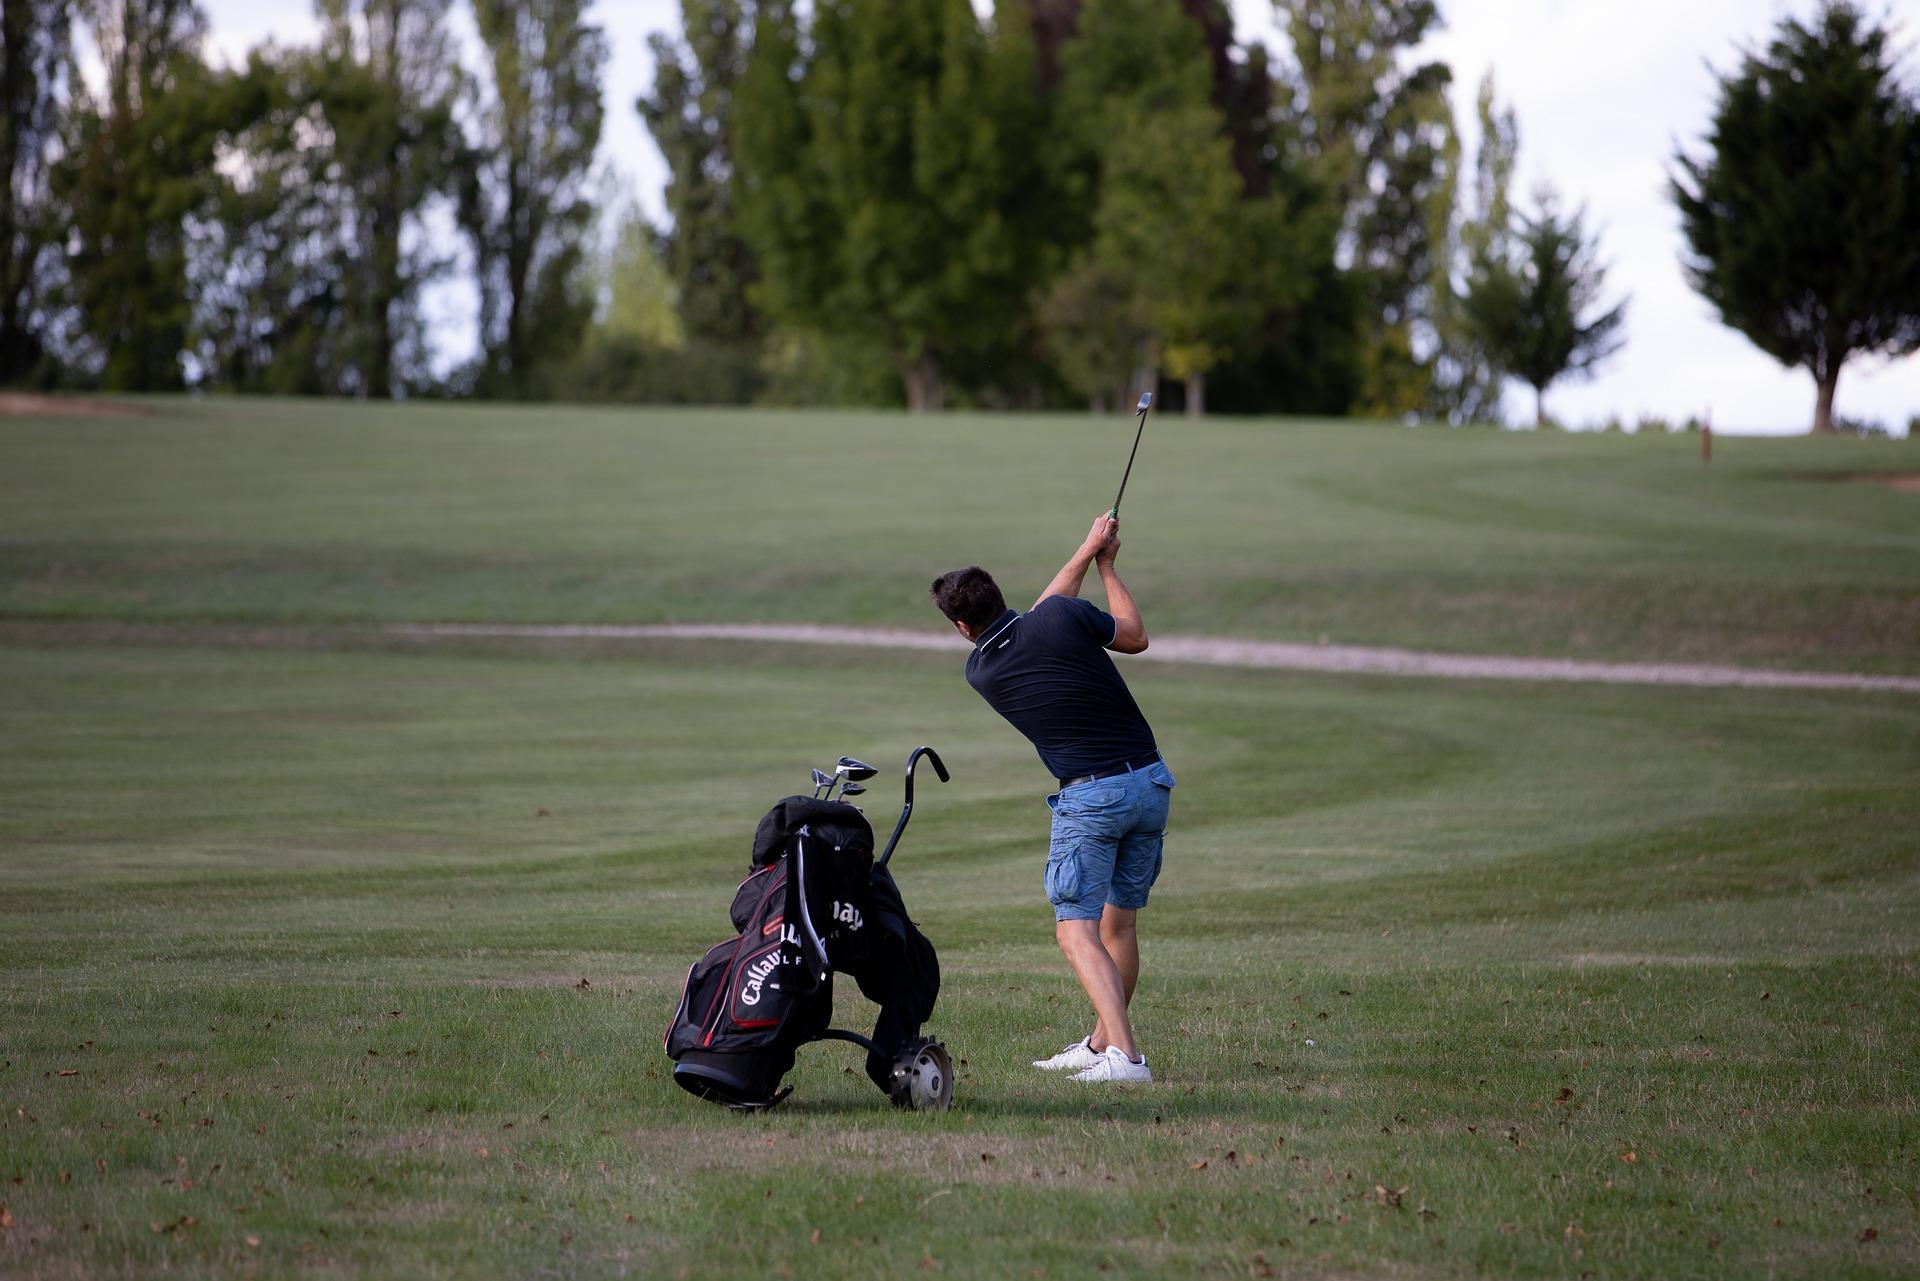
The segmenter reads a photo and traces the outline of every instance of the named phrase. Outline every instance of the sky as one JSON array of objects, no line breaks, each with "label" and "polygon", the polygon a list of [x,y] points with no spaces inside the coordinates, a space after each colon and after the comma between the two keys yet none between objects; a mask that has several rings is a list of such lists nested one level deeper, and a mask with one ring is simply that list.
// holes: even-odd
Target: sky
[{"label": "sky", "polygon": [[[1565,203],[1585,205],[1607,265],[1611,296],[1628,298],[1625,347],[1588,382],[1563,381],[1548,392],[1548,412],[1571,424],[1709,414],[1717,431],[1803,432],[1811,419],[1815,388],[1805,371],[1783,369],[1741,335],[1721,325],[1680,274],[1681,235],[1664,187],[1676,147],[1698,151],[1714,106],[1716,73],[1734,68],[1742,50],[1760,45],[1782,17],[1808,18],[1819,0],[1440,0],[1446,25],[1417,52],[1452,66],[1454,111],[1470,157],[1478,143],[1474,106],[1480,80],[1491,69],[1499,99],[1516,111],[1521,141],[1514,194],[1525,207],[1540,184],[1551,183]],[[608,33],[611,52],[600,163],[626,186],[653,220],[664,223],[665,167],[632,105],[653,81],[648,33],[678,29],[679,0],[600,0],[593,11]],[[1857,357],[1842,371],[1837,412],[1901,428],[1920,411],[1920,354],[1898,361]],[[297,0],[205,0],[215,50],[232,59],[268,37],[295,44],[314,35],[312,12]],[[445,358],[458,358],[471,349],[471,285],[445,288],[429,302]],[[1892,0],[1867,0],[1869,12],[1894,24],[1908,86],[1920,85],[1920,15],[1902,19]],[[1240,39],[1286,48],[1270,0],[1232,0]],[[1505,406],[1511,419],[1531,421],[1531,391],[1514,387]],[[472,29],[463,7],[455,6],[464,29]]]}]

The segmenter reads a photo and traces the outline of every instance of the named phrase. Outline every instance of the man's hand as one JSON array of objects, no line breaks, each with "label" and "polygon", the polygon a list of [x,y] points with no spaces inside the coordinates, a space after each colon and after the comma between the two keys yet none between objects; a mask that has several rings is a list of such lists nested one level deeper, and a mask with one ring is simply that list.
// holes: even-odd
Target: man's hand
[{"label": "man's hand", "polygon": [[1113,551],[1117,551],[1117,521],[1105,512],[1095,519],[1085,539],[1074,555],[1061,569],[1036,600],[1035,605],[1053,595],[1073,596],[1078,594],[1087,571],[1095,563],[1110,565]]},{"label": "man's hand", "polygon": [[1103,569],[1112,567],[1122,544],[1118,534],[1118,520],[1109,520],[1110,531],[1105,541],[1094,553],[1095,564]]},{"label": "man's hand", "polygon": [[1082,545],[1083,552],[1097,559],[1106,546],[1115,539],[1118,523],[1110,514],[1102,513],[1094,521]]}]

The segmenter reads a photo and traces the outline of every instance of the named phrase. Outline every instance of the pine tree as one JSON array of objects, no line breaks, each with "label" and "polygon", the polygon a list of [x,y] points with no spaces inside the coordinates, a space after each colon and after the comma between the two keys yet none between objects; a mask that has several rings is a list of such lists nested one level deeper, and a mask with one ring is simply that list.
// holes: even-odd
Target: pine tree
[{"label": "pine tree", "polygon": [[1920,347],[1920,108],[1898,82],[1885,31],[1871,27],[1853,5],[1829,4],[1811,25],[1785,20],[1764,53],[1745,56],[1738,72],[1723,78],[1704,157],[1679,156],[1671,190],[1688,244],[1687,278],[1730,325],[1784,365],[1806,367],[1817,384],[1813,431],[1834,431],[1834,399],[1842,366],[1855,354],[1905,355]]},{"label": "pine tree", "polygon": [[1547,425],[1543,395],[1550,384],[1566,373],[1588,373],[1620,347],[1626,302],[1599,311],[1605,271],[1596,258],[1596,242],[1586,232],[1582,210],[1561,215],[1550,191],[1540,194],[1538,215],[1524,217],[1508,245],[1496,240],[1478,256],[1462,307],[1468,325],[1497,368],[1520,378],[1536,390],[1536,425]]}]

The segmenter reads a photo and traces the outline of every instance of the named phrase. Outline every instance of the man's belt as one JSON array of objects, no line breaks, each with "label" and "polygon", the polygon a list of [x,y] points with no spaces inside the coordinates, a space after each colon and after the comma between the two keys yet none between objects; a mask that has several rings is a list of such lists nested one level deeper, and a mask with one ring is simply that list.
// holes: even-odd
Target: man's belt
[{"label": "man's belt", "polygon": [[1161,760],[1161,754],[1156,750],[1139,758],[1124,762],[1083,775],[1070,778],[1058,778],[1057,782],[1062,790],[1079,784],[1118,776],[1144,768]]}]

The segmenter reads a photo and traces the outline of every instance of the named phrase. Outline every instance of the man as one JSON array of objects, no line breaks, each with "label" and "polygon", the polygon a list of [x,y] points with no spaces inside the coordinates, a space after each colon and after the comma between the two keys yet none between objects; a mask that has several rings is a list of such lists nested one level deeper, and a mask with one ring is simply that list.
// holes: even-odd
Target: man
[{"label": "man", "polygon": [[[1114,567],[1120,545],[1116,520],[1104,515],[1095,521],[1086,539],[1025,615],[1009,609],[992,577],[977,566],[950,572],[932,582],[933,602],[975,648],[966,665],[967,680],[990,705],[1030,740],[1060,787],[1047,801],[1054,814],[1044,887],[1056,914],[1056,939],[1095,1009],[1096,1024],[1089,1036],[1034,1066],[1047,1070],[1075,1070],[1078,1081],[1149,1081],[1150,1069],[1135,1043],[1127,1011],[1140,971],[1135,919],[1159,873],[1173,777],[1162,761],[1152,732],[1107,652],[1142,653],[1149,643],[1138,608]],[[1097,566],[1111,613],[1077,596],[1089,566]]]}]

